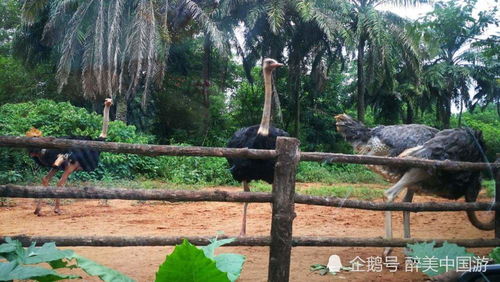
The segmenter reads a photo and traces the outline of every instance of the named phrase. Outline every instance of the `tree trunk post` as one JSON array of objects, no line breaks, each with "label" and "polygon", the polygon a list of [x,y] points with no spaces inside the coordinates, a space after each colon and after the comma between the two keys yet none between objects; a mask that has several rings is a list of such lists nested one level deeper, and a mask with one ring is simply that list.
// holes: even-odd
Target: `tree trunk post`
[{"label": "tree trunk post", "polygon": [[[495,202],[497,205],[500,204],[500,168],[496,168],[494,169],[495,181]],[[500,238],[500,213],[499,211],[495,211],[495,238]],[[500,163],[500,153],[496,153],[496,163]]]},{"label": "tree trunk post", "polygon": [[292,242],[292,232],[293,220],[296,215],[294,211],[295,185],[296,169],[300,159],[299,140],[294,138],[282,137],[278,137],[276,144],[276,150],[278,155],[276,164],[272,191],[273,199],[272,215],[271,238],[270,253],[268,273],[268,281],[273,281],[280,282],[289,280]]}]

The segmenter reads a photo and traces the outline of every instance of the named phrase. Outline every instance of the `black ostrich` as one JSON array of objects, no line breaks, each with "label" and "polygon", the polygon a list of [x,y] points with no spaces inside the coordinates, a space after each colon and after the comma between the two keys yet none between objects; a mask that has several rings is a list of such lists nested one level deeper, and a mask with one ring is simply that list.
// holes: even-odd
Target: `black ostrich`
[{"label": "black ostrich", "polygon": [[[65,185],[70,174],[77,170],[92,171],[96,169],[98,165],[100,152],[86,148],[72,148],[67,150],[51,149],[30,149],[29,152],[30,157],[33,158],[38,165],[51,168],[49,172],[46,176],[42,178],[42,185],[47,186],[54,175],[60,170],[64,171],[60,179],[57,183],[58,188]],[[87,136],[65,136],[59,137],[66,139],[84,140],[105,141],[107,137],[108,126],[109,122],[109,111],[112,104],[112,99],[105,99],[104,105],[102,131],[99,137],[95,139]],[[36,137],[41,136],[41,132],[33,128],[25,134],[30,137]],[[38,200],[34,214],[41,216],[42,200]],[[60,200],[56,198],[54,212],[60,215]]]},{"label": "black ostrich", "polygon": [[[379,155],[437,160],[448,160],[457,161],[480,162],[484,159],[484,144],[481,132],[467,128],[451,129],[440,131],[421,125],[401,125],[395,126],[379,127],[372,129],[368,129],[358,122],[344,122],[345,117],[339,117],[337,123],[338,130],[354,146],[369,146],[364,152],[372,150],[390,152],[391,150],[381,150],[376,148],[385,147],[400,148],[387,154],[372,154]],[[412,202],[414,193],[434,195],[454,200],[464,196],[467,202],[475,202],[481,187],[480,171],[449,171],[436,169],[414,168],[399,168],[379,166],[377,172],[396,183],[384,193],[388,202],[392,202],[405,187],[407,191],[403,201]],[[475,211],[466,211],[473,226],[482,230],[492,230],[494,226],[494,221],[483,223],[477,217]],[[410,238],[410,212],[403,212],[404,238]],[[388,211],[385,218],[386,238],[392,238],[392,213]],[[378,141],[373,142],[373,137],[366,138],[366,132],[375,131],[374,135],[378,135]],[[344,128],[347,124],[352,125],[349,129]],[[386,248],[385,255],[389,253],[390,249]],[[405,146],[406,141],[412,145]],[[366,142],[371,138],[372,142]],[[350,132],[346,136],[345,132]]]},{"label": "black ostrich", "polygon": [[[274,69],[283,65],[270,58],[263,60],[263,71],[265,91],[265,99],[262,117],[260,125],[255,125],[238,130],[232,137],[228,143],[227,148],[234,148],[269,149],[275,149],[277,136],[290,136],[287,132],[281,129],[270,126],[271,107],[272,99],[272,73]],[[272,185],[274,178],[274,172],[275,160],[263,160],[236,158],[228,158],[231,173],[234,179],[243,183],[243,188],[245,192],[249,192],[249,182],[253,180],[264,180]],[[242,224],[240,236],[246,235],[246,216],[248,203],[244,203]]]}]

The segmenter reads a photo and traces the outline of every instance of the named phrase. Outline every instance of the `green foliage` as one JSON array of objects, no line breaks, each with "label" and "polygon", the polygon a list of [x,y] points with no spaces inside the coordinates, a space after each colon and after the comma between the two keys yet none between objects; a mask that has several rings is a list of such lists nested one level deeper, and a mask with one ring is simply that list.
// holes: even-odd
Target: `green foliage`
[{"label": "green foliage", "polygon": [[[76,135],[97,137],[101,131],[102,121],[102,116],[95,113],[89,113],[86,109],[75,107],[66,102],[59,103],[42,99],[32,102],[13,104],[6,104],[0,107],[0,135],[24,136],[26,131],[33,127],[40,129],[45,136],[59,136]],[[133,178],[135,174],[157,175],[158,162],[153,158],[122,154],[101,153],[99,168],[92,172],[79,172],[74,175],[80,179],[101,178],[105,176],[118,178]],[[39,170],[36,164],[32,161],[24,150],[0,148],[0,157],[4,160],[0,165],[0,179],[1,183],[31,179],[33,172]],[[110,122],[107,140],[114,142],[137,143],[151,143],[153,137],[136,133],[135,127],[126,125],[119,121]]]},{"label": "green foliage", "polygon": [[500,247],[497,247],[495,248],[490,252],[489,257],[494,260],[494,261],[496,264],[500,264]]},{"label": "green foliage", "polygon": [[207,157],[160,157],[158,173],[161,178],[166,181],[181,184],[210,184],[214,185],[231,184],[236,184],[231,175],[228,169],[227,160],[223,158]]},{"label": "green foliage", "polygon": [[200,247],[203,251],[206,257],[215,260],[217,268],[222,271],[227,273],[227,275],[230,281],[233,282],[237,280],[241,273],[243,265],[245,261],[245,256],[237,254],[227,253],[220,254],[216,256],[215,253],[215,249],[223,245],[233,242],[236,238],[231,238],[219,240],[216,238],[214,238],[209,245]]},{"label": "green foliage", "polygon": [[309,182],[336,183],[340,182],[345,183],[385,183],[385,181],[378,175],[372,172],[363,166],[352,164],[332,164],[312,162],[301,162],[299,164],[297,176],[296,178],[298,182]]},{"label": "green foliage", "polygon": [[[20,241],[11,239],[7,237],[4,243],[0,245],[0,257],[5,259],[9,262],[0,262],[0,281],[11,280],[22,280],[29,279],[39,281],[55,281],[65,279],[73,279],[82,278],[79,276],[62,274],[55,271],[55,269],[66,268],[70,269],[79,268],[92,276],[97,276],[104,281],[121,281],[128,282],[133,280],[117,271],[108,268],[76,254],[70,250],[63,250],[57,249],[54,243],[45,243],[40,247],[36,247],[34,242],[27,248],[23,248]],[[53,269],[49,269],[36,266],[29,266],[41,263],[46,263]],[[70,264],[73,259],[76,259],[76,264]]]},{"label": "green foliage", "polygon": [[[413,258],[417,263],[419,269],[426,274],[430,276],[435,276],[446,272],[446,268],[444,264],[439,263],[441,260],[448,259],[456,261],[456,257],[471,257],[474,255],[472,253],[468,253],[465,248],[452,243],[443,242],[443,246],[435,248],[435,241],[428,243],[424,243],[408,244],[407,246],[410,250],[408,256]],[[449,267],[448,271],[455,269],[455,263],[454,265]],[[438,264],[433,264],[430,259],[437,260]]]},{"label": "green foliage", "polygon": [[71,258],[76,260],[76,266],[84,270],[88,274],[92,276],[98,276],[101,280],[106,281],[114,281],[129,282],[133,282],[134,280],[128,277],[117,271],[104,266],[97,263],[91,260],[81,256],[75,253],[74,252]]},{"label": "green foliage", "polygon": [[483,180],[482,182],[482,186],[485,190],[488,197],[494,197],[495,193],[495,182],[492,178],[491,180]]},{"label": "green foliage", "polygon": [[164,263],[160,265],[158,272],[156,274],[156,282],[172,281],[187,282],[210,282],[229,281],[228,277],[225,273],[218,269],[214,260],[207,257],[202,250],[191,244],[185,239],[181,245],[177,245],[172,254],[168,255]]},{"label": "green foliage", "polygon": [[463,114],[463,125],[482,131],[483,137],[486,147],[486,154],[490,162],[494,162],[496,153],[500,152],[500,139],[498,138],[500,135],[500,120],[495,110],[493,105],[492,105],[483,111],[477,111],[473,113],[468,112]]}]

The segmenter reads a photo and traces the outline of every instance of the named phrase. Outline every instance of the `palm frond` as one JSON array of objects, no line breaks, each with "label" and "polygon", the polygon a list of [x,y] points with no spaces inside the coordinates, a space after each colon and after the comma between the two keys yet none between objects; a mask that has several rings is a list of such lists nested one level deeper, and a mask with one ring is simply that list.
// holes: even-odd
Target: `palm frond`
[{"label": "palm frond", "polygon": [[271,0],[266,6],[267,16],[271,31],[275,34],[277,34],[282,27],[284,23],[285,19],[285,8],[284,1],[276,0]]},{"label": "palm frond", "polygon": [[46,7],[49,2],[49,0],[24,0],[21,17],[24,24],[29,25],[33,24],[37,18],[42,12]]},{"label": "palm frond", "polygon": [[199,5],[195,2],[191,0],[184,0],[184,5],[192,19],[196,21],[202,25],[206,33],[209,35],[212,42],[217,50],[224,50],[223,38],[224,38],[222,34],[219,30],[216,25]]},{"label": "palm frond", "polygon": [[120,40],[122,16],[124,7],[124,0],[117,0],[110,4],[109,8],[108,17],[109,15],[108,24],[107,54],[108,75],[107,86],[108,97],[114,98],[115,90],[117,86],[118,74],[118,59],[121,48]]},{"label": "palm frond", "polygon": [[95,76],[97,87],[99,93],[104,93],[103,88],[104,80],[103,76],[103,72],[105,57],[104,34],[106,29],[105,22],[106,12],[104,6],[104,0],[100,0],[98,9],[97,18],[95,22],[94,42],[93,51],[94,51],[93,70]]},{"label": "palm frond", "polygon": [[90,7],[93,4],[94,0],[89,0],[78,7],[68,24],[68,28],[62,44],[62,54],[58,64],[56,78],[58,82],[58,89],[60,92],[66,83],[67,83],[71,68],[75,52],[76,39],[82,22],[87,11]]}]

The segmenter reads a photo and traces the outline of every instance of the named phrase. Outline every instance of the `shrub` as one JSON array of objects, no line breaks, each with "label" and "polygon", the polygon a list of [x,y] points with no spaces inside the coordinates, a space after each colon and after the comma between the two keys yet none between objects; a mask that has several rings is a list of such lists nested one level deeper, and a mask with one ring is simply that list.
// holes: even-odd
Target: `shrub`
[{"label": "shrub", "polygon": [[[59,103],[49,100],[42,99],[31,102],[15,104],[5,104],[0,107],[0,135],[24,136],[26,131],[33,127],[40,129],[45,136],[54,136],[79,135],[97,137],[101,131],[102,117],[96,113],[89,113],[86,109],[75,107],[66,102]],[[82,180],[95,179],[100,179],[105,175],[115,178],[133,178],[135,174],[157,175],[158,161],[153,158],[134,155],[105,153],[101,154],[99,167],[94,172],[79,172],[72,176]],[[0,148],[0,183],[32,180],[34,175],[42,174],[41,169],[29,157],[25,150],[5,148]],[[137,133],[134,126],[129,126],[120,121],[111,121],[107,141],[131,143],[150,143],[155,139],[151,136]]]}]

